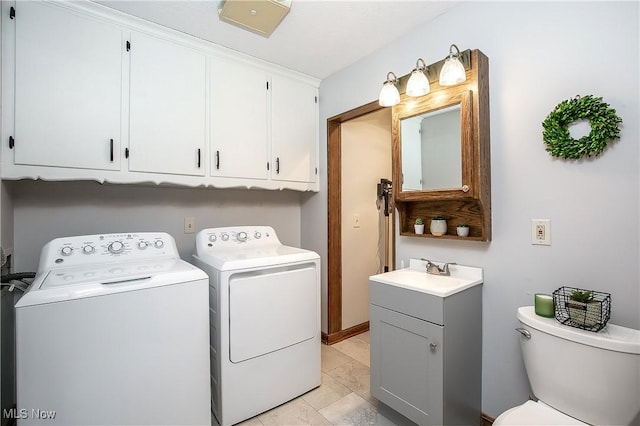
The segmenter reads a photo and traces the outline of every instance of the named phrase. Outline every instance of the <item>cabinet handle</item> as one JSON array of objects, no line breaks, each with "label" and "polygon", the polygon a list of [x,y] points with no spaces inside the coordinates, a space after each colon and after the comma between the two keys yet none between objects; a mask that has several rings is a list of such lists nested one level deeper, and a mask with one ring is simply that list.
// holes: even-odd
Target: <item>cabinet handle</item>
[{"label": "cabinet handle", "polygon": [[280,168],[280,161],[278,156],[276,159],[276,174],[279,174]]},{"label": "cabinet handle", "polygon": [[197,149],[197,168],[200,168],[201,166],[201,149]]},{"label": "cabinet handle", "polygon": [[114,160],[114,140],[112,139],[110,139],[110,162],[113,162]]},{"label": "cabinet handle", "polygon": [[433,351],[435,354],[438,345],[436,344],[438,343],[430,343],[430,348],[432,353]]},{"label": "cabinet handle", "polygon": [[216,170],[219,170],[220,166],[220,154],[218,149],[216,152],[216,160],[215,167],[216,165]]},{"label": "cabinet handle", "polygon": [[129,159],[127,158],[129,158],[130,151],[129,153],[129,148],[125,148],[125,158]]}]

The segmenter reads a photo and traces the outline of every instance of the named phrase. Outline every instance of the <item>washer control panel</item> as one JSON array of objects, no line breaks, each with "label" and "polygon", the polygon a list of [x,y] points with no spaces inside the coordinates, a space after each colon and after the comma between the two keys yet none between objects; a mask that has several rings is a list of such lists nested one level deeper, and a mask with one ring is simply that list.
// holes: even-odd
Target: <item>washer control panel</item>
[{"label": "washer control panel", "polygon": [[222,248],[226,247],[230,248],[235,247],[256,247],[268,245],[281,244],[273,228],[268,226],[238,226],[236,227],[226,227],[205,229],[199,232],[196,238],[196,244],[202,247],[213,247]]},{"label": "washer control panel", "polygon": [[175,268],[175,260],[159,259],[146,261],[119,263],[117,264],[110,263],[85,266],[73,266],[69,268],[61,268],[48,275],[43,283],[41,288],[49,288],[85,282],[92,280],[105,284],[113,283],[117,283],[123,280],[127,280],[132,281],[145,279],[152,275],[164,272],[170,268]]},{"label": "washer control panel", "polygon": [[179,257],[175,241],[168,233],[124,233],[120,234],[103,234],[69,237],[58,238],[51,241],[43,247],[38,270],[49,269],[53,267],[81,265],[120,260],[140,260],[161,257]]}]

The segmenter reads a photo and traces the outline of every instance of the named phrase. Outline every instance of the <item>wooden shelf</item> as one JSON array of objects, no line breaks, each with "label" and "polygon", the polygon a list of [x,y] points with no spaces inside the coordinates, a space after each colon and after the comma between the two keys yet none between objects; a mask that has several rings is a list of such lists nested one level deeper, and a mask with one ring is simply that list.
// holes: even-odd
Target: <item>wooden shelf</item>
[{"label": "wooden shelf", "polygon": [[[458,200],[440,200],[396,202],[396,207],[400,213],[400,235],[427,238],[452,239],[482,241],[490,241],[491,235],[490,216],[486,215],[486,210],[481,204],[480,200],[470,198]],[[442,236],[434,236],[429,233],[430,221],[435,216],[444,217],[447,221],[447,233]],[[469,237],[459,237],[456,233],[456,226],[462,223],[469,225],[470,229]],[[414,229],[415,219],[421,217],[425,224],[425,234],[415,234]]]}]

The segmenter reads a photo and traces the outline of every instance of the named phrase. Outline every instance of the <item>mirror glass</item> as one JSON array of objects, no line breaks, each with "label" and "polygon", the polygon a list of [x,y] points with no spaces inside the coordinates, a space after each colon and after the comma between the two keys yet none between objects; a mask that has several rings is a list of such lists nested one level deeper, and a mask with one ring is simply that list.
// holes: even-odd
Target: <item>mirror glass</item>
[{"label": "mirror glass", "polygon": [[422,114],[401,119],[400,131],[401,139],[402,173],[403,177],[402,191],[431,190],[453,189],[462,187],[462,155],[461,132],[461,104],[451,106]]}]

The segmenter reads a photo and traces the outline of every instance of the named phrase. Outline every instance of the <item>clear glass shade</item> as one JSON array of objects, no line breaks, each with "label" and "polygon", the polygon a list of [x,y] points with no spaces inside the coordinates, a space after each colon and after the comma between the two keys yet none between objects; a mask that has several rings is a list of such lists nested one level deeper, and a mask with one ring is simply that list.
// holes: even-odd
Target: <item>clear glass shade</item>
[{"label": "clear glass shade", "polygon": [[451,56],[446,59],[444,64],[441,70],[439,78],[439,84],[442,86],[450,86],[458,84],[464,82],[466,79],[466,75],[464,67],[462,63],[456,56]]},{"label": "clear glass shade", "polygon": [[407,83],[406,90],[406,95],[413,97],[417,97],[425,95],[430,92],[430,87],[428,79],[422,69],[414,69]]},{"label": "clear glass shade", "polygon": [[380,92],[379,99],[379,105],[386,107],[392,106],[398,104],[400,101],[400,95],[396,86],[393,81],[386,81],[383,86]]}]

